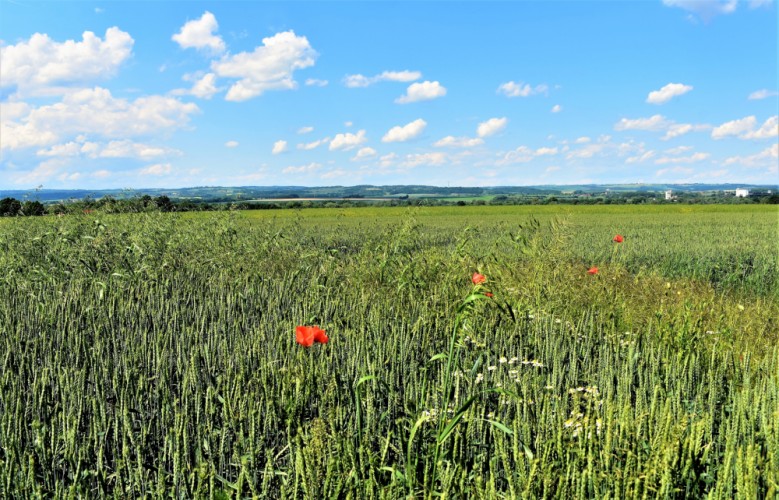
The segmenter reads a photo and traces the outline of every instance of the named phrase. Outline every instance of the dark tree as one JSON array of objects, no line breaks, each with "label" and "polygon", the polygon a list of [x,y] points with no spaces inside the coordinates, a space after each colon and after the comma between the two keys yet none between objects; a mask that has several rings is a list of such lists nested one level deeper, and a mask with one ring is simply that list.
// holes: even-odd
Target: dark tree
[{"label": "dark tree", "polygon": [[14,216],[18,215],[20,211],[22,206],[20,202],[14,198],[8,197],[0,200],[0,216]]},{"label": "dark tree", "polygon": [[45,206],[41,203],[36,200],[34,201],[25,201],[21,208],[21,214],[28,216],[40,216],[44,215],[46,211]]}]

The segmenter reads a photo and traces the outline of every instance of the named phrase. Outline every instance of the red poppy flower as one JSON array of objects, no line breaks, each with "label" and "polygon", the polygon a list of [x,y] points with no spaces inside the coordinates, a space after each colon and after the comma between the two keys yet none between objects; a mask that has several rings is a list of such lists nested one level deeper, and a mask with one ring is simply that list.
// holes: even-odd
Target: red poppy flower
[{"label": "red poppy flower", "polygon": [[478,273],[474,273],[472,277],[472,283],[476,285],[486,282],[486,277],[483,275]]},{"label": "red poppy flower", "polygon": [[597,274],[599,270],[598,269],[597,267],[593,266],[587,272],[587,273],[592,275]]},{"label": "red poppy flower", "polygon": [[314,342],[327,343],[329,339],[325,331],[317,326],[296,326],[296,342],[304,347],[308,347],[312,346]]},{"label": "red poppy flower", "polygon": [[624,240],[623,236],[622,236],[618,234],[614,236],[613,241],[614,242],[618,243],[622,243]]},{"label": "red poppy flower", "polygon": [[488,292],[484,294],[486,295],[484,296],[491,298],[493,297],[493,293],[489,292]]}]

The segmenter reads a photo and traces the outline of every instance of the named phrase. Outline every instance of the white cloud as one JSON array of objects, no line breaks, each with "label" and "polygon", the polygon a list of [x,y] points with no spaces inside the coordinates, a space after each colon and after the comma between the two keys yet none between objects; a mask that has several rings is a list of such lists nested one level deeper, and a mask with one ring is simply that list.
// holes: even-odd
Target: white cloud
[{"label": "white cloud", "polygon": [[553,106],[551,110],[552,113],[558,113],[562,111],[562,106],[558,104],[557,104]]},{"label": "white cloud", "polygon": [[477,128],[477,135],[482,138],[491,136],[503,130],[507,126],[508,120],[505,116],[501,118],[492,118],[486,121],[479,124]]},{"label": "white cloud", "polygon": [[649,118],[628,119],[624,118],[619,121],[613,128],[618,131],[631,130],[659,131],[664,130],[671,126],[673,123],[661,115],[654,115]]},{"label": "white cloud", "polygon": [[506,153],[500,153],[500,157],[495,164],[503,166],[520,163],[527,163],[540,156],[553,156],[558,154],[558,148],[541,147],[535,150],[524,145]]},{"label": "white cloud", "polygon": [[497,92],[503,94],[508,97],[529,97],[529,96],[548,92],[548,86],[545,84],[539,84],[534,87],[529,84],[517,83],[510,81],[499,85]]},{"label": "white cloud", "polygon": [[481,138],[459,137],[447,136],[439,140],[434,143],[433,146],[438,147],[446,147],[465,148],[478,146],[483,144],[484,142]]},{"label": "white cloud", "polygon": [[779,115],[775,115],[765,121],[763,125],[758,130],[749,132],[740,137],[746,139],[766,139],[779,137]]},{"label": "white cloud", "polygon": [[534,153],[533,150],[526,146],[519,146],[519,147],[504,154],[502,158],[496,163],[499,165],[507,165],[517,163],[524,163],[532,161],[534,157]]},{"label": "white cloud", "polygon": [[329,84],[328,80],[317,79],[311,78],[307,78],[304,85],[309,86],[324,87],[328,85]]},{"label": "white cloud", "polygon": [[558,154],[558,150],[557,148],[541,147],[543,148],[539,148],[535,151],[535,155],[538,156],[550,155],[554,155]]},{"label": "white cloud", "polygon": [[289,166],[283,169],[282,172],[284,174],[307,174],[312,173],[320,169],[323,165],[313,162],[306,165],[298,166]]},{"label": "white cloud", "polygon": [[650,92],[645,102],[652,104],[662,104],[667,102],[674,97],[682,95],[694,89],[692,86],[679,83],[669,83],[658,90]]},{"label": "white cloud", "polygon": [[194,103],[184,103],[174,98],[155,95],[140,97],[132,101],[113,97],[108,89],[96,87],[92,89],[84,89],[68,93],[58,103],[32,108],[28,106],[24,108],[26,115],[18,116],[19,107],[13,111],[16,119],[7,119],[4,115],[0,124],[0,133],[3,139],[0,145],[3,149],[17,149],[32,146],[48,145],[76,135],[83,134],[112,138],[116,137],[123,138],[153,134],[163,130],[179,128],[188,124],[191,115],[200,110]]},{"label": "white cloud", "polygon": [[230,140],[225,143],[225,147],[230,148],[234,148],[238,146],[239,144],[239,142],[238,141]]},{"label": "white cloud", "polygon": [[407,155],[401,163],[401,166],[412,168],[423,165],[434,166],[438,166],[443,165],[446,161],[446,154],[438,152],[432,152],[434,153],[411,154]]},{"label": "white cloud", "polygon": [[421,72],[415,71],[404,70],[402,71],[385,71],[378,75],[371,77],[367,77],[361,74],[347,75],[344,79],[344,85],[349,88],[366,87],[376,83],[385,81],[402,82],[409,82],[417,80],[422,76]]},{"label": "white cloud", "polygon": [[353,122],[351,121],[346,121],[345,123],[344,121],[344,126],[348,128],[353,126]]},{"label": "white cloud", "polygon": [[353,149],[361,144],[365,143],[367,141],[365,130],[360,130],[357,134],[345,133],[337,134],[334,139],[330,142],[329,149],[330,151],[339,150],[347,151]]},{"label": "white cloud", "polygon": [[608,143],[599,143],[595,144],[588,144],[580,149],[571,151],[566,155],[566,159],[586,159],[591,158],[597,154],[602,152],[606,147]]},{"label": "white cloud", "polygon": [[576,145],[577,144],[583,144],[591,142],[591,138],[586,136],[581,136],[574,141]]},{"label": "white cloud", "polygon": [[263,45],[256,47],[253,52],[243,52],[233,55],[227,55],[220,60],[212,62],[211,69],[220,77],[240,79],[231,86],[226,95],[227,101],[243,101],[260,95],[269,90],[286,90],[298,88],[293,76],[294,71],[314,65],[317,54],[310,45],[306,37],[298,36],[292,31],[287,31],[263,39]]},{"label": "white cloud", "polygon": [[746,167],[754,168],[757,167],[776,167],[777,161],[779,158],[779,143],[774,143],[773,145],[758,153],[747,156],[735,156],[727,158],[724,162],[724,165],[728,165],[737,164]]},{"label": "white cloud", "polygon": [[721,139],[725,137],[733,135],[740,136],[745,134],[753,130],[757,123],[756,116],[749,116],[744,118],[727,122],[713,129],[711,135],[712,139]]},{"label": "white cloud", "polygon": [[186,22],[181,28],[179,32],[172,36],[172,40],[179,44],[181,48],[207,49],[214,53],[222,53],[225,49],[225,44],[221,37],[213,34],[218,30],[218,24],[214,15],[207,11],[199,19]]},{"label": "white cloud", "polygon": [[694,163],[706,160],[710,157],[710,154],[698,152],[691,155],[687,157],[661,157],[655,160],[655,164],[661,165],[666,164],[672,163],[677,164],[690,163]]},{"label": "white cloud", "polygon": [[104,40],[89,31],[83,32],[81,41],[70,40],[60,43],[54,41],[46,34],[35,33],[28,41],[6,46],[0,52],[0,65],[2,72],[0,83],[3,87],[16,86],[20,95],[44,93],[64,93],[60,90],[49,88],[53,85],[83,82],[114,76],[121,64],[130,57],[134,41],[130,35],[116,27],[106,29]]},{"label": "white cloud", "polygon": [[404,142],[418,137],[424,130],[427,124],[423,119],[418,119],[403,126],[396,126],[390,129],[383,137],[381,141],[386,143],[397,142]]},{"label": "white cloud", "polygon": [[301,143],[297,145],[297,149],[302,150],[312,150],[317,148],[326,144],[330,141],[330,137],[325,137],[325,138],[307,143]]},{"label": "white cloud", "polygon": [[185,75],[184,80],[187,81],[195,80],[195,81],[191,89],[176,89],[171,92],[172,95],[190,95],[204,99],[211,99],[211,97],[222,89],[216,88],[216,75],[213,73],[208,73],[199,78],[189,75]]},{"label": "white cloud", "polygon": [[306,134],[312,132],[314,129],[314,127],[310,126],[305,126],[303,127],[302,127],[297,130],[297,134]]},{"label": "white cloud", "polygon": [[281,140],[274,142],[274,144],[272,150],[272,154],[275,155],[280,154],[286,151],[287,151],[288,145],[287,141]]},{"label": "white cloud", "polygon": [[377,151],[370,147],[365,147],[360,149],[352,159],[353,161],[357,161],[364,160],[375,157],[377,155]]},{"label": "white cloud", "polygon": [[86,141],[85,136],[80,136],[74,141],[54,145],[48,149],[38,150],[36,156],[55,157],[68,157],[85,156],[93,159],[98,158],[126,158],[149,159],[156,157],[182,155],[181,151],[171,148],[138,143],[128,140],[114,140],[107,143],[101,143]]},{"label": "white cloud", "polygon": [[642,154],[638,156],[629,157],[625,160],[626,164],[642,163],[654,157],[656,153],[653,151],[647,151]]},{"label": "white cloud", "polygon": [[448,90],[437,81],[426,81],[424,82],[411,84],[407,89],[406,94],[400,97],[395,100],[396,103],[404,104],[435,99],[445,96]]},{"label": "white cloud", "polygon": [[172,170],[172,167],[170,163],[158,163],[146,167],[139,170],[137,174],[144,176],[161,176],[170,174]]},{"label": "white cloud", "polygon": [[663,4],[667,6],[680,8],[697,14],[707,22],[715,16],[721,14],[730,14],[736,11],[738,0],[663,0]]},{"label": "white cloud", "polygon": [[678,146],[676,147],[667,149],[663,152],[667,153],[665,154],[678,155],[692,150],[694,148],[691,146]]},{"label": "white cloud", "polygon": [[770,97],[779,96],[779,92],[774,90],[762,89],[752,92],[748,97],[749,100],[758,100],[765,99]]},{"label": "white cloud", "polygon": [[697,131],[701,131],[710,130],[712,127],[706,124],[673,124],[668,127],[665,135],[661,137],[661,140],[667,140],[684,135],[690,132]]}]

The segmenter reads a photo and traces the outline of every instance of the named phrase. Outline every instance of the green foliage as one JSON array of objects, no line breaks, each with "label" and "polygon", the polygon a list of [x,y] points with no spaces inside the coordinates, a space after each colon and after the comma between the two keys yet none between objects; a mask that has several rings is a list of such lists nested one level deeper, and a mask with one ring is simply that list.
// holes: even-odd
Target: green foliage
[{"label": "green foliage", "polygon": [[[756,205],[749,207],[597,207],[582,207],[566,214],[557,207],[461,207],[408,210],[380,209],[168,214],[153,212],[4,219],[0,226],[0,497],[139,497],[394,498],[442,495],[461,497],[748,497],[771,498],[779,492],[779,300],[777,296],[776,208]],[[295,343],[295,325],[318,324],[327,330],[331,342],[305,349]],[[488,281],[474,286],[470,276],[478,270]],[[617,231],[626,237],[621,245],[610,242]],[[585,274],[591,264],[600,267],[597,275]]]}]

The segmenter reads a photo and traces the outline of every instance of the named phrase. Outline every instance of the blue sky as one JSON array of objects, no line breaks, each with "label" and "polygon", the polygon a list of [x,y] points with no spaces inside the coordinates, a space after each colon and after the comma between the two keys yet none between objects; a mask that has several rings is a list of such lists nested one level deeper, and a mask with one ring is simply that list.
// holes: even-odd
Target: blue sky
[{"label": "blue sky", "polygon": [[246,2],[33,2],[26,0],[0,0],[0,186],[8,189],[180,187],[206,185],[299,185],[422,184],[475,186],[598,183],[779,182],[779,104],[777,74],[777,13],[774,1],[701,0],[526,2]]}]

